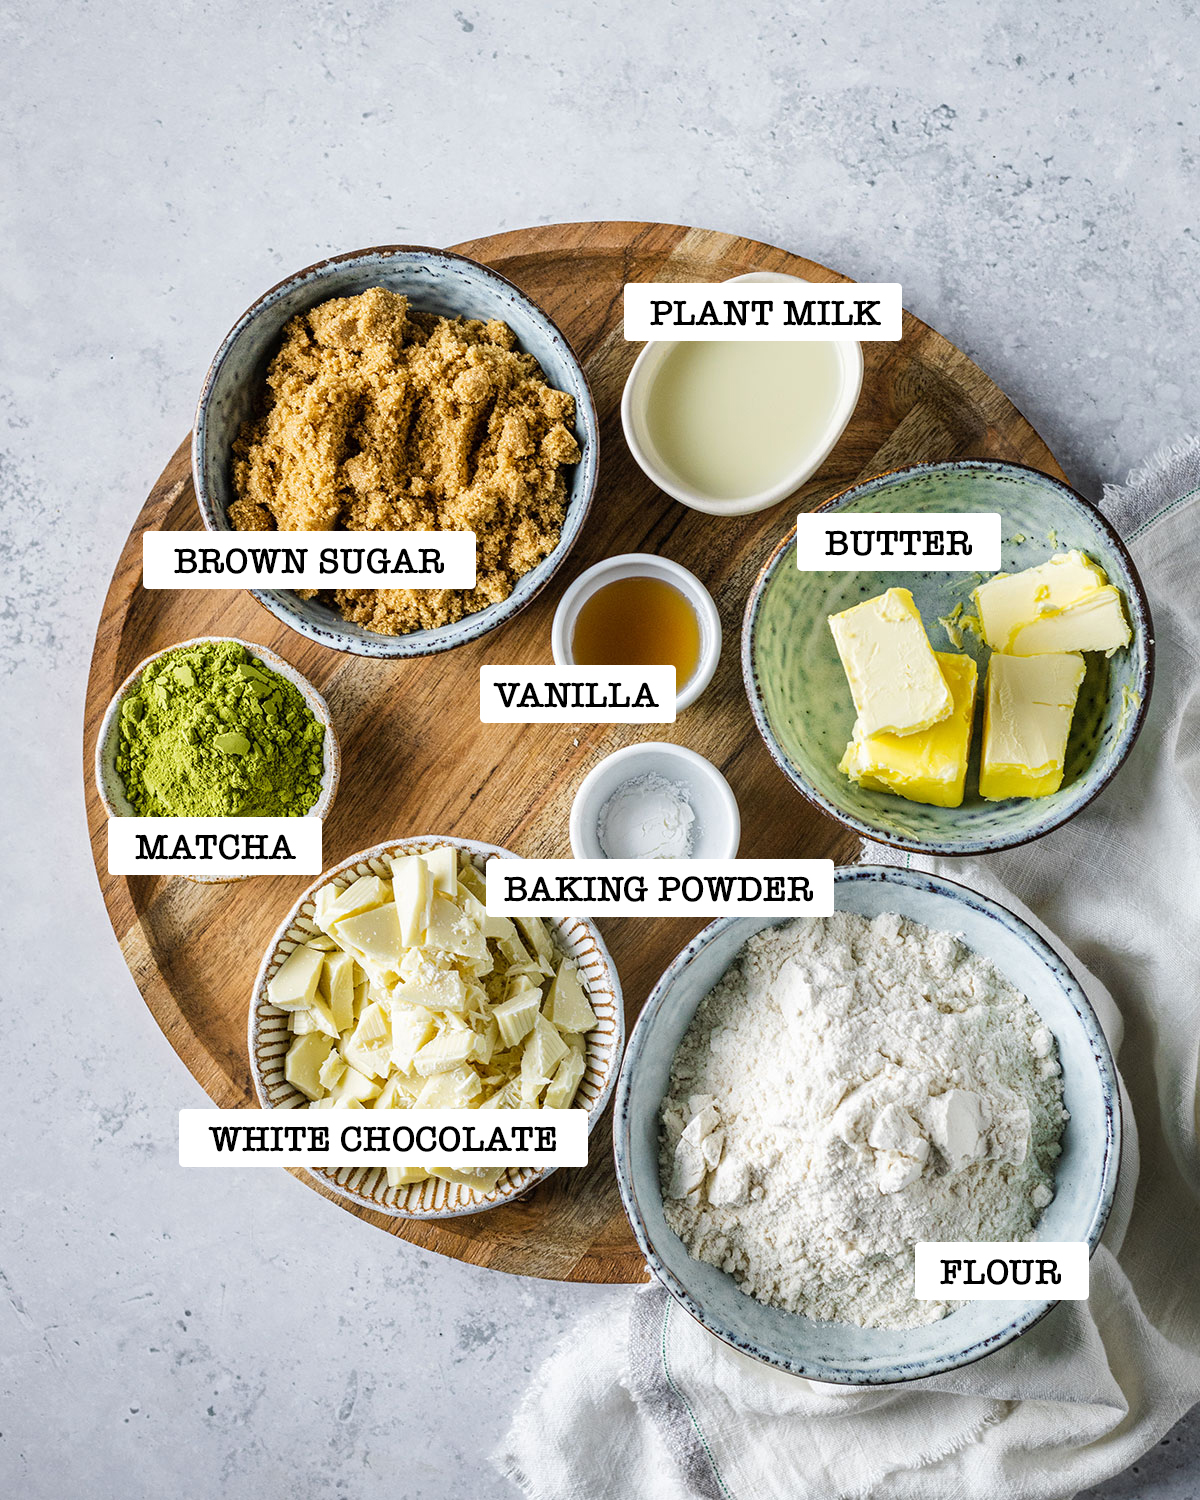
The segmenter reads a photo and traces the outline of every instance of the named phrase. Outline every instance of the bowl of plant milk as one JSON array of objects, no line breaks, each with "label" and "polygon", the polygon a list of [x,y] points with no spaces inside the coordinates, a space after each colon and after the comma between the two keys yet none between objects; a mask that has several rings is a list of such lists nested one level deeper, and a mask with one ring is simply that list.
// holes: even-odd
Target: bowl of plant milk
[{"label": "bowl of plant milk", "polygon": [[[853,412],[861,390],[863,361],[858,341],[650,341],[633,364],[624,389],[621,412],[625,439],[642,470],[661,490],[694,509],[717,515],[742,515],[764,510],[787,498],[814,473],[838,441]],[[785,273],[755,272],[732,278],[731,282],[791,282],[808,285]]]}]

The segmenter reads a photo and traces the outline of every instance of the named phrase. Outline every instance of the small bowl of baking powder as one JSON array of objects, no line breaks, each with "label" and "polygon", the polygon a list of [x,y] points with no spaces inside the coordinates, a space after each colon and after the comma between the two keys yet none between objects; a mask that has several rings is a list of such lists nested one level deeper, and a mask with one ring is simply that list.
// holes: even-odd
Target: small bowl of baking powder
[{"label": "small bowl of baking powder", "polygon": [[597,764],[582,781],[574,798],[570,822],[570,838],[574,857],[584,859],[735,858],[740,840],[740,815],[735,795],[721,772],[708,760],[690,749],[668,742],[645,742],[618,750]]}]

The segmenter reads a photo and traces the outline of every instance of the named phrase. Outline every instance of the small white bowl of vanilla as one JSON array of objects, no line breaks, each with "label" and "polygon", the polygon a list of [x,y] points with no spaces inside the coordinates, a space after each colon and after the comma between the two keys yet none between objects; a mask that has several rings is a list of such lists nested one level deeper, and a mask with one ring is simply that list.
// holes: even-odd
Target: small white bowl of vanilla
[{"label": "small white bowl of vanilla", "polygon": [[[840,438],[857,404],[863,377],[863,356],[858,341],[705,340],[648,342],[633,365],[624,388],[621,410],[624,435],[635,460],[655,485],[690,508],[716,515],[737,516],[765,510],[787,498],[812,476]],[[809,284],[785,273],[751,272],[725,284],[756,282]]]}]

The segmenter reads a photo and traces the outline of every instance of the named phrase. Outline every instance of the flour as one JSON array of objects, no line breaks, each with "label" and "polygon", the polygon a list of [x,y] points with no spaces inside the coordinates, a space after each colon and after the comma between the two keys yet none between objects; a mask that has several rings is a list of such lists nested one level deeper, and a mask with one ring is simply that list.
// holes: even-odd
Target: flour
[{"label": "flour", "polygon": [[754,937],[699,1007],[677,1053],[662,1111],[662,1176],[667,1220],[693,1256],[727,1271],[756,1299],[821,1320],[898,1329],[936,1321],[957,1304],[917,1301],[913,1296],[913,1246],[920,1241],[1028,1240],[1053,1192],[1053,1173],[1066,1114],[1054,1039],[1025,998],[992,965],[949,935],[887,913],[872,920],[839,913],[765,929]]}]

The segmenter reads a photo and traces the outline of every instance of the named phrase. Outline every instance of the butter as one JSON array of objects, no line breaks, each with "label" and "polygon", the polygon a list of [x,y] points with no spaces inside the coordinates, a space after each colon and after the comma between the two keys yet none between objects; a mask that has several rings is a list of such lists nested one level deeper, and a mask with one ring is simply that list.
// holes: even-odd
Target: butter
[{"label": "butter", "polygon": [[1067,742],[1078,692],[1086,671],[1083,659],[1077,652],[1020,657],[994,653],[989,662],[985,703],[984,734],[979,791],[986,800],[1047,796],[1057,791],[1062,783]]},{"label": "butter", "polygon": [[954,702],[908,589],[894,588],[829,618],[829,623],[854,701],[860,732],[864,737],[880,733],[904,735],[925,730],[951,715]]},{"label": "butter", "polygon": [[987,644],[996,651],[1019,656],[1086,650],[1111,652],[1129,643],[1131,633],[1118,592],[1110,586],[1103,570],[1078,549],[1056,554],[1043,563],[1012,575],[1000,573],[975,589],[974,596]]},{"label": "butter", "polygon": [[935,656],[952,695],[953,707],[950,716],[925,730],[902,736],[885,733],[862,736],[858,724],[838,769],[865,789],[891,792],[915,802],[953,808],[962,805],[970,747],[978,674],[972,657],[939,651]]},{"label": "butter", "polygon": [[1012,635],[1011,654],[1022,656],[1064,652],[1101,651],[1108,655],[1129,644],[1132,634],[1118,590],[1109,584],[1085,595],[1056,614],[1047,614],[1016,629]]}]

